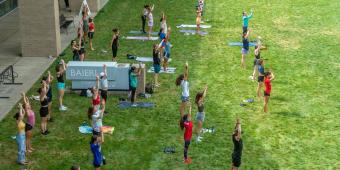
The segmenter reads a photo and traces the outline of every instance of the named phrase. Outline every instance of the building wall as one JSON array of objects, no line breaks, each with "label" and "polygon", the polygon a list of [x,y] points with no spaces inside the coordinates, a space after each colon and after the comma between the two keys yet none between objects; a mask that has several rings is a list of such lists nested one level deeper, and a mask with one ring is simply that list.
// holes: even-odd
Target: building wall
[{"label": "building wall", "polygon": [[59,16],[59,9],[58,0],[19,0],[19,16],[20,20],[21,40],[21,48],[23,57],[39,57],[52,55],[53,56],[57,56],[61,53],[60,39]]}]

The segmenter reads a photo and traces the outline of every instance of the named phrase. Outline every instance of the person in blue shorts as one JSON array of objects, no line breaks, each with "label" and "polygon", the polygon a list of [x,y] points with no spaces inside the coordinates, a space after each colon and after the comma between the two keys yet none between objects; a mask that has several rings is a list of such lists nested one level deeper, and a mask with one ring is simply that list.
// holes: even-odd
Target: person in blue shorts
[{"label": "person in blue shorts", "polygon": [[57,82],[57,86],[59,97],[58,95],[59,101],[59,110],[62,111],[66,111],[67,109],[67,107],[63,105],[63,101],[65,86],[64,74],[66,70],[66,65],[63,59],[62,59],[58,65],[56,66]]}]

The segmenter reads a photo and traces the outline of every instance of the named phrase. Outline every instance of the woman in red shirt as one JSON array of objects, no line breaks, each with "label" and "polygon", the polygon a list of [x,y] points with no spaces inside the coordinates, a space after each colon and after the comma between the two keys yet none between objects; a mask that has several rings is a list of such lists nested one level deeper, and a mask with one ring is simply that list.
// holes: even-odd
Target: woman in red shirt
[{"label": "woman in red shirt", "polygon": [[189,108],[189,113],[184,115],[181,120],[181,125],[182,131],[185,127],[184,138],[184,163],[189,164],[192,162],[191,158],[187,156],[187,154],[189,147],[192,135],[193,124],[191,120],[191,104]]},{"label": "woman in red shirt", "polygon": [[90,48],[92,51],[95,50],[92,45],[92,41],[94,34],[95,30],[95,26],[92,18],[89,18],[89,33],[88,31],[89,42]]},{"label": "woman in red shirt", "polygon": [[264,82],[265,86],[264,97],[264,112],[266,113],[268,110],[268,103],[271,91],[271,81],[274,80],[275,76],[274,76],[273,72],[266,72],[265,75]]}]

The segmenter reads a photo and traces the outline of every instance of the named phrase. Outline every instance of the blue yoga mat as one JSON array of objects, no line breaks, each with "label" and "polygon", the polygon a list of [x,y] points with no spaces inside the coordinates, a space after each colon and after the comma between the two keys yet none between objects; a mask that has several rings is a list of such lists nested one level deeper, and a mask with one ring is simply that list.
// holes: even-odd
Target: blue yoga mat
[{"label": "blue yoga mat", "polygon": [[91,134],[93,130],[92,127],[91,127],[87,125],[83,125],[79,127],[79,132],[85,134]]},{"label": "blue yoga mat", "polygon": [[[136,108],[151,108],[155,106],[155,105],[154,103],[146,102],[138,102],[134,103],[137,104]],[[131,104],[131,102],[125,101],[121,101],[119,104],[119,108],[128,108],[132,107]]]},{"label": "blue yoga mat", "polygon": [[[243,46],[243,43],[241,42],[229,42],[228,45],[231,46]],[[250,41],[249,46],[256,46],[256,43],[255,42],[251,42]]]}]

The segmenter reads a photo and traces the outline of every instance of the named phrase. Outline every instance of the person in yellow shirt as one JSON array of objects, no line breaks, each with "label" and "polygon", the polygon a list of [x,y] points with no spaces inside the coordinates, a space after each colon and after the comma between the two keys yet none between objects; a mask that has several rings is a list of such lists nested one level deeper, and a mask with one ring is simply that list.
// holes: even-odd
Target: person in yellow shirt
[{"label": "person in yellow shirt", "polygon": [[18,127],[18,132],[16,138],[16,139],[18,146],[18,163],[22,165],[26,165],[28,162],[25,158],[26,149],[25,142],[25,122],[23,121],[24,117],[24,112],[23,107],[21,103],[19,103],[19,112],[16,113],[14,117],[16,119],[17,129]]}]

